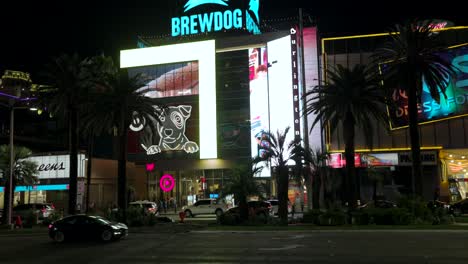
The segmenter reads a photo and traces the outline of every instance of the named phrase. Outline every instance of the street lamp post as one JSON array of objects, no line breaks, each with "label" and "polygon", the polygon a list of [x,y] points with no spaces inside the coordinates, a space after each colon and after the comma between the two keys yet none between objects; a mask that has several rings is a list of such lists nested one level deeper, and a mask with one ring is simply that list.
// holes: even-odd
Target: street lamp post
[{"label": "street lamp post", "polygon": [[10,110],[10,137],[9,141],[10,147],[10,162],[9,183],[9,203],[7,215],[7,225],[11,227],[12,210],[12,206],[13,204],[12,199],[14,190],[12,190],[12,185],[14,168],[14,149],[13,145],[14,131],[14,109],[13,105],[11,105]]}]

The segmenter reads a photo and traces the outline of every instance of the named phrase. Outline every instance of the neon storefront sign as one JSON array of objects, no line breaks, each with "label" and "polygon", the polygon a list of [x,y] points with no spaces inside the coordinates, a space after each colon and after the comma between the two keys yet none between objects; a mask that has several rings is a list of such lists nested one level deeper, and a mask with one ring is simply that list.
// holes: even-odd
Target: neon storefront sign
[{"label": "neon storefront sign", "polygon": [[175,184],[175,180],[173,176],[169,174],[166,174],[162,176],[160,180],[160,185],[161,189],[165,192],[169,192],[174,189]]},{"label": "neon storefront sign", "polygon": [[[259,0],[249,0],[248,9],[244,10],[237,8],[229,8],[229,0],[188,0],[184,7],[184,15],[179,17],[173,17],[171,20],[171,34],[173,37],[178,36],[190,35],[203,33],[216,32],[224,30],[240,29],[244,27],[252,34],[260,34],[261,32],[259,28],[260,21],[259,14]],[[203,5],[216,5],[223,9],[222,10],[206,13],[198,13],[194,12],[194,8]]]}]

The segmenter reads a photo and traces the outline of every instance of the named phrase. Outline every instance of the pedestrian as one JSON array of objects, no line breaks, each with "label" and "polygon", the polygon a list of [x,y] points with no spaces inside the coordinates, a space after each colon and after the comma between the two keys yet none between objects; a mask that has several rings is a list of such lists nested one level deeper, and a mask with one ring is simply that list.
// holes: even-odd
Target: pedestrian
[{"label": "pedestrian", "polygon": [[292,214],[292,218],[294,218],[295,210],[295,203],[292,203],[291,214]]},{"label": "pedestrian", "polygon": [[22,221],[20,216],[18,216],[20,215],[16,216],[14,224],[14,228],[16,229],[17,228],[23,228],[23,226]]},{"label": "pedestrian", "polygon": [[302,199],[300,202],[301,210],[301,212],[304,212],[304,202]]}]

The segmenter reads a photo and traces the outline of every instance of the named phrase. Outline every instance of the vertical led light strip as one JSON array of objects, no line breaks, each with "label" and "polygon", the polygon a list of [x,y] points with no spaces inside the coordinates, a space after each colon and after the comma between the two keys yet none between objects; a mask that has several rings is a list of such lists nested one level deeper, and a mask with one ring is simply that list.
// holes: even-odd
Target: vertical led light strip
[{"label": "vertical led light strip", "polygon": [[154,47],[126,50],[120,51],[120,67],[124,68],[144,66],[193,61],[199,61],[199,110],[200,114],[199,121],[200,149],[200,159],[213,159],[217,158],[217,138],[216,115],[216,77],[215,54],[215,40],[204,41]]},{"label": "vertical led light strip", "polygon": [[301,136],[300,129],[301,127],[299,107],[300,107],[299,88],[298,60],[298,55],[297,50],[298,52],[297,37],[297,28],[290,28],[291,46],[291,60],[292,82],[293,104],[293,112],[294,120],[293,131],[295,140],[300,140]]}]

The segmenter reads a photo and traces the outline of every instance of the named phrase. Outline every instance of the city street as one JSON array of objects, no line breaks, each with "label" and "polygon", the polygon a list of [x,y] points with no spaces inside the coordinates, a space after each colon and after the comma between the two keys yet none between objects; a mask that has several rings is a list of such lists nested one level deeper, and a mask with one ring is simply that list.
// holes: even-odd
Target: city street
[{"label": "city street", "polygon": [[56,244],[50,241],[46,234],[0,234],[0,263],[100,263],[266,263],[468,263],[468,251],[466,244],[468,232],[464,231],[303,231],[252,232],[246,231],[203,231],[176,233],[172,232],[156,233],[131,233],[127,239],[107,244],[91,242]]}]

